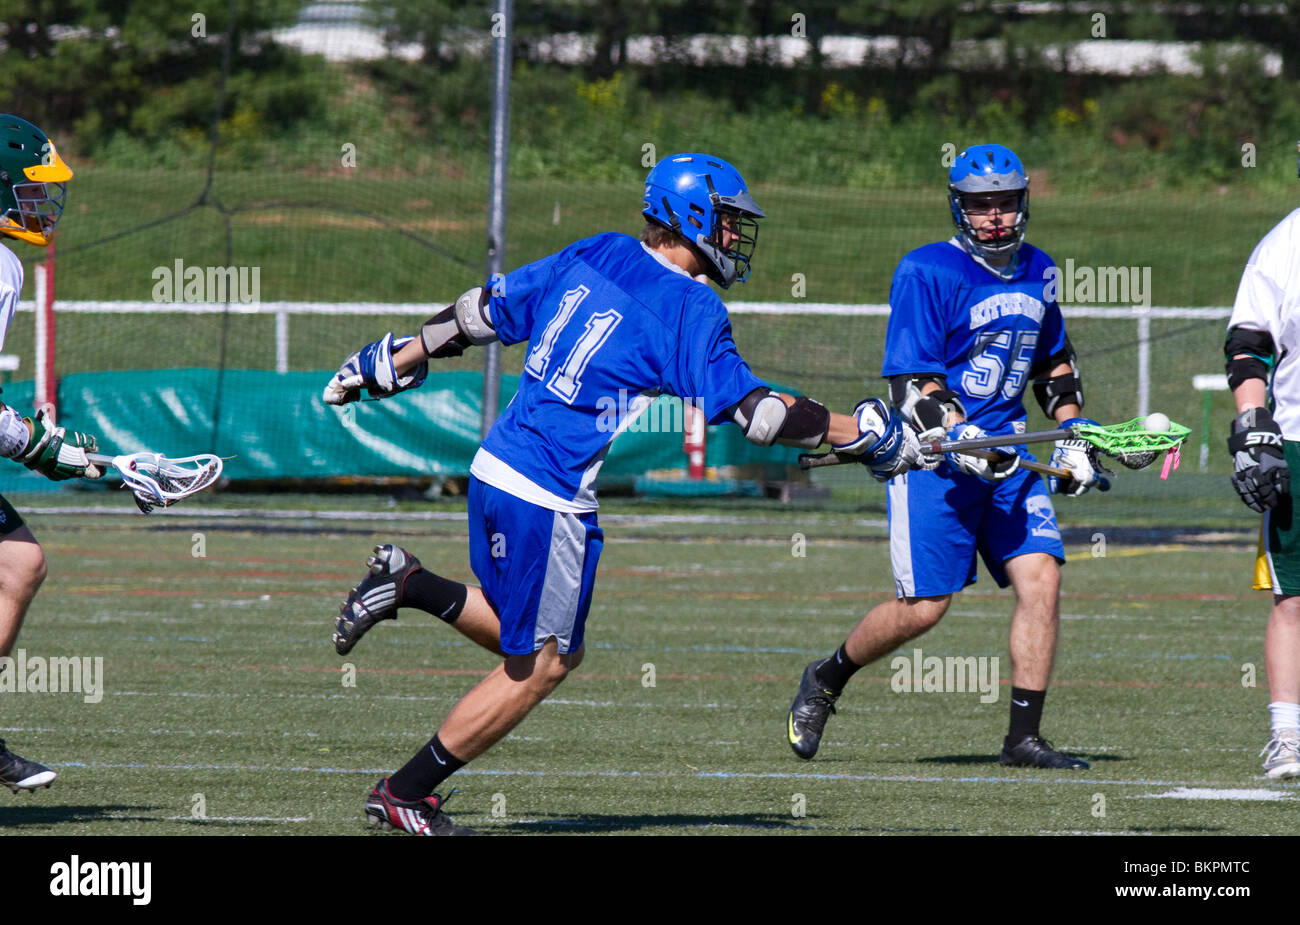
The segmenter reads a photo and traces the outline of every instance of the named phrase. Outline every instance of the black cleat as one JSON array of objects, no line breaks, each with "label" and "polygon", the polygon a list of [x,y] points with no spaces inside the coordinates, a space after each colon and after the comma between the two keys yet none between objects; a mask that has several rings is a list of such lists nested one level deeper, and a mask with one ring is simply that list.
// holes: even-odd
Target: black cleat
[{"label": "black cleat", "polygon": [[1025,736],[1016,746],[1009,747],[1004,743],[999,763],[1006,766],[1029,767],[1056,769],[1089,769],[1090,765],[1086,761],[1066,755],[1054,749],[1050,742],[1038,736]]},{"label": "black cleat", "polygon": [[816,677],[816,669],[825,660],[818,660],[806,666],[802,676],[799,688],[788,715],[787,730],[789,744],[796,754],[806,760],[812,759],[818,750],[825,725],[830,714],[836,713],[834,705],[841,693],[824,689]]},{"label": "black cleat", "polygon": [[56,777],[56,773],[37,763],[23,758],[13,753],[6,748],[4,741],[0,739],[0,784],[9,788],[15,795],[21,788],[33,792],[39,787],[49,787]]},{"label": "black cleat", "polygon": [[332,639],[339,655],[346,655],[375,623],[397,617],[397,608],[403,605],[402,589],[408,576],[422,567],[419,561],[400,546],[385,544],[376,546],[367,561],[369,572],[350,593],[340,611]]},{"label": "black cleat", "polygon": [[478,835],[477,831],[466,827],[454,825],[452,821],[441,809],[447,800],[437,794],[415,801],[398,800],[388,789],[388,778],[379,781],[367,798],[364,811],[367,822],[386,830],[400,830],[419,836]]}]

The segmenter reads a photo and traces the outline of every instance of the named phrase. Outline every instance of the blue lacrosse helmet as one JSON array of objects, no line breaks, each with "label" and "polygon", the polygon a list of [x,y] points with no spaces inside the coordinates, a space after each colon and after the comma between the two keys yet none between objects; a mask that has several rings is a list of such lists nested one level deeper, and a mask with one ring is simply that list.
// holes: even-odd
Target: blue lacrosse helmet
[{"label": "blue lacrosse helmet", "polygon": [[[973,252],[985,258],[1013,256],[1023,243],[1029,217],[1028,179],[1022,163],[1014,152],[998,143],[971,146],[958,155],[949,172],[949,204],[954,223]],[[1000,242],[980,241],[966,213],[964,196],[987,193],[1019,192],[1018,216],[1009,238]]]},{"label": "blue lacrosse helmet", "polygon": [[[694,246],[701,256],[708,276],[723,288],[747,278],[757,238],[757,220],[765,216],[749,194],[744,179],[734,167],[722,159],[705,154],[687,153],[664,158],[651,170],[646,179],[643,215],[649,220],[674,231]],[[724,226],[732,239],[724,244]]]}]

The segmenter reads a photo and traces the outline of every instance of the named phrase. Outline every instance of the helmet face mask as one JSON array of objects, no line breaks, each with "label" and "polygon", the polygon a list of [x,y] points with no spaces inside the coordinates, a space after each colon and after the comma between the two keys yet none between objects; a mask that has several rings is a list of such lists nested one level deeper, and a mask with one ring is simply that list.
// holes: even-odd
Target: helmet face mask
[{"label": "helmet face mask", "polygon": [[[1013,152],[1001,145],[975,145],[959,154],[949,173],[949,205],[954,223],[968,248],[976,255],[987,260],[1010,259],[1023,244],[1029,217],[1029,201],[1028,178],[1020,161]],[[986,199],[1011,194],[1017,195],[1016,217],[1004,239],[982,240],[970,216],[988,214]],[[974,196],[982,197],[980,202],[972,201]]]},{"label": "helmet face mask", "polygon": [[10,115],[0,115],[0,234],[42,246],[49,244],[64,209],[67,185],[73,174],[60,157],[53,143],[40,129],[23,119]]},{"label": "helmet face mask", "polygon": [[724,289],[748,276],[757,239],[757,220],[765,216],[749,194],[743,178],[728,162],[706,154],[682,154],[663,159],[647,176],[643,214],[646,218],[679,234],[694,248],[707,275]]}]

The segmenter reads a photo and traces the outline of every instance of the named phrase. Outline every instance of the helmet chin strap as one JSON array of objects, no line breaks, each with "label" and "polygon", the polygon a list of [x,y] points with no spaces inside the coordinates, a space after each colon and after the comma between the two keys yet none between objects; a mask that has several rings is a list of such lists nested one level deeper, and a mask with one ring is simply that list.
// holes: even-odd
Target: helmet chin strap
[{"label": "helmet chin strap", "polygon": [[1014,274],[1019,264],[1019,248],[1012,254],[1008,262],[1003,266],[992,265],[980,251],[976,249],[966,234],[959,234],[957,238],[963,249],[982,267],[992,274],[1003,280],[1009,280]]}]

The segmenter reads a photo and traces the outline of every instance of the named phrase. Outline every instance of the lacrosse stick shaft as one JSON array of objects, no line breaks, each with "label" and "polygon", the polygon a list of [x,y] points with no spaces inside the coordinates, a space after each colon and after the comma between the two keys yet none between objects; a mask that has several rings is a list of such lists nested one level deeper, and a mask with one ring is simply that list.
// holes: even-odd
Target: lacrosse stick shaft
[{"label": "lacrosse stick shaft", "polygon": [[[802,454],[799,458],[800,468],[806,470],[858,462],[860,458],[854,455],[845,453],[830,452],[823,454]],[[1073,478],[1071,470],[1021,458],[1020,467],[1040,474],[1064,478]],[[987,450],[976,449],[965,454],[994,461],[1001,455]],[[1109,481],[1099,474],[1097,487],[1101,491],[1108,491],[1110,487]]]},{"label": "lacrosse stick shaft", "polygon": [[936,441],[921,444],[921,452],[932,455],[938,455],[950,452],[957,452],[972,456],[969,450],[994,448],[1003,446],[1054,441],[1075,436],[1073,429],[1060,429],[1022,433],[1015,433],[967,440],[949,441]]},{"label": "lacrosse stick shaft", "polygon": [[[860,457],[851,454],[831,452],[824,454],[802,454],[799,459],[800,468],[805,470],[860,462]],[[1071,475],[1069,470],[1022,458],[1020,465],[1024,468],[1043,474],[1065,478]],[[976,449],[965,454],[993,461],[997,460],[1003,455],[986,450]]]}]

